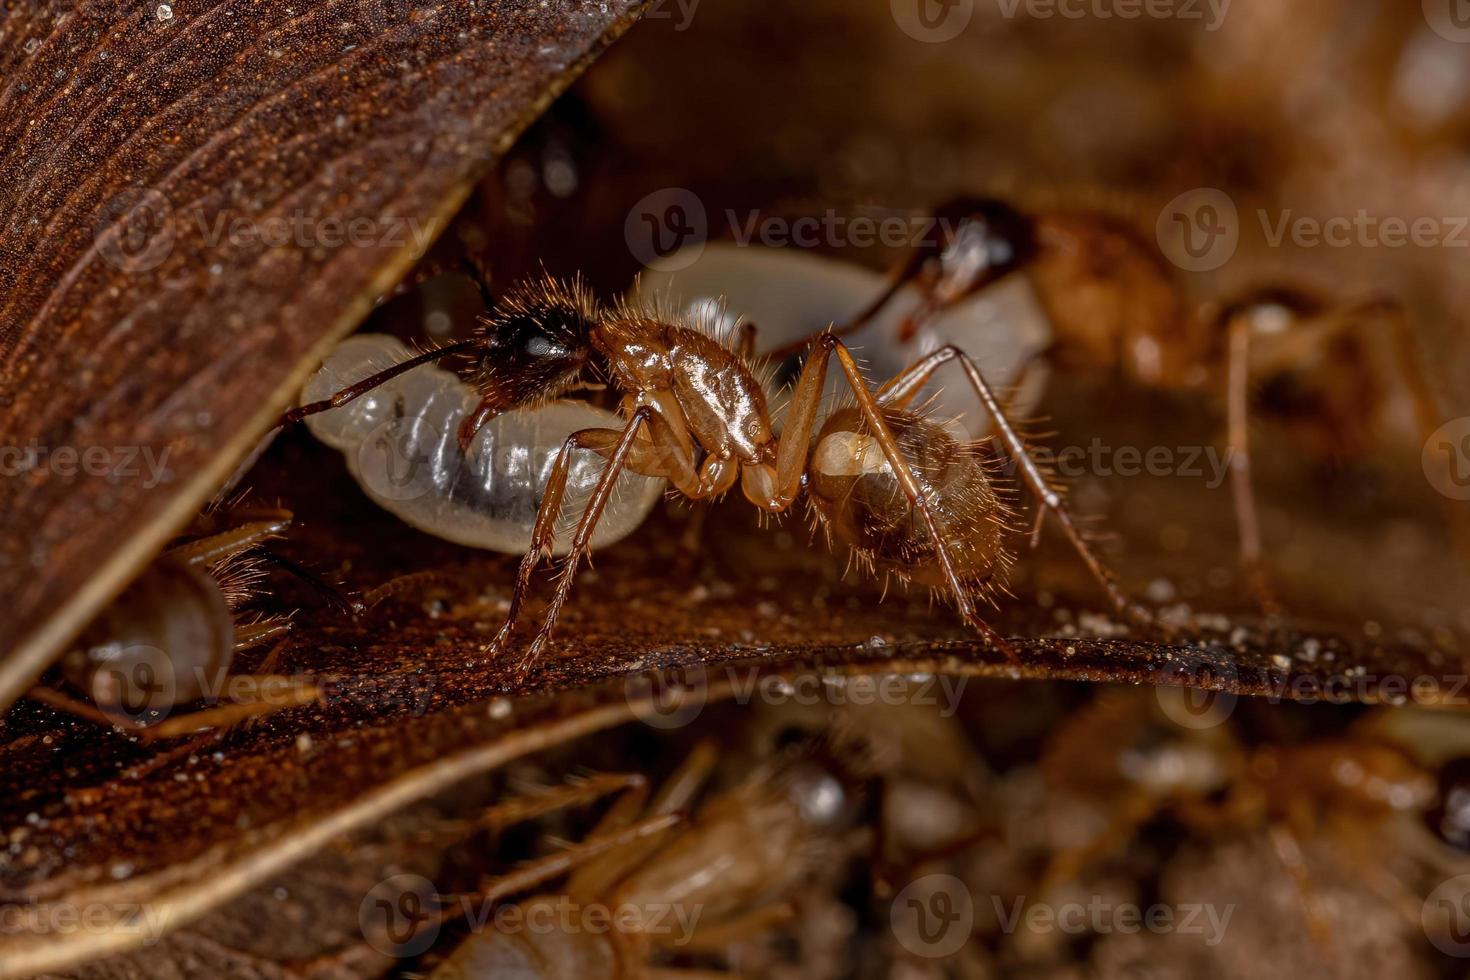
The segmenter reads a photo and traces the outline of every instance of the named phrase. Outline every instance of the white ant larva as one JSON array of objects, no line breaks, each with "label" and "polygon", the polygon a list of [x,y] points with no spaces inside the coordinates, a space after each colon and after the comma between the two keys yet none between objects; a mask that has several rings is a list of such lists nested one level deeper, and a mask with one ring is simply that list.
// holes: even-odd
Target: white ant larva
[{"label": "white ant larva", "polygon": [[[476,390],[452,372],[427,363],[338,408],[307,417],[304,422],[317,439],[344,453],[350,471],[369,499],[412,526],[455,543],[514,554],[526,551],[550,473],[567,436],[574,431],[622,424],[615,414],[581,401],[557,401],[497,416],[479,431],[467,456],[461,453],[456,437],[462,420],[480,400]],[[413,352],[394,336],[362,334],[348,338],[328,358],[304,388],[303,401],[315,401],[412,356]],[[664,480],[624,473],[592,540],[596,546],[611,544],[633,531],[646,517],[662,492]],[[568,520],[577,520],[605,463],[595,452],[580,452],[571,464],[568,480]],[[570,535],[558,537],[557,555],[570,548]]]},{"label": "white ant larva", "polygon": [[[628,297],[631,306],[674,305],[687,309],[693,319],[708,321],[729,330],[738,316],[758,327],[760,352],[775,352],[777,358],[798,353],[802,342],[830,325],[850,322],[886,286],[886,276],[865,267],[795,249],[746,246],[713,242],[672,254],[656,266],[645,269]],[[952,343],[973,356],[999,389],[1013,389],[1006,404],[1013,417],[1025,417],[1045,389],[1047,366],[1039,357],[1051,341],[1051,328],[1030,284],[1016,276],[986,293],[949,306],[926,320],[912,343],[897,343],[898,325],[919,307],[922,297],[917,288],[905,287],[850,336],[874,379],[894,378],[918,356]],[[927,413],[939,422],[957,418],[970,438],[983,438],[992,428],[988,413],[955,364],[942,367],[925,393],[934,396]],[[840,389],[839,378],[829,380],[829,397]]]}]

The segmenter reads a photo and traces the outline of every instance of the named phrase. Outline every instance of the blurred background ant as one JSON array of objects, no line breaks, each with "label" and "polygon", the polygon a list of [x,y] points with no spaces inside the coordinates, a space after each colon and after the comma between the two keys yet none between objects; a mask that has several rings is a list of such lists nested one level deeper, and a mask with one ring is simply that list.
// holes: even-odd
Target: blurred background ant
[{"label": "blurred background ant", "polygon": [[[1276,286],[1256,289],[1225,303],[1210,302],[1191,309],[1162,255],[1128,222],[1098,211],[1024,211],[995,199],[962,197],[935,209],[931,235],[907,255],[886,286],[862,311],[834,331],[844,336],[865,326],[907,286],[920,292],[920,306],[902,321],[898,338],[908,340],[933,315],[1016,273],[1027,275],[1053,330],[1053,340],[1039,355],[1064,372],[1119,375],[1137,386],[1170,391],[1215,390],[1226,415],[1225,431],[1242,566],[1265,612],[1280,612],[1266,570],[1251,471],[1250,420],[1259,415],[1280,424],[1309,458],[1329,463],[1351,461],[1392,433],[1413,432],[1421,442],[1444,421],[1425,373],[1411,324],[1402,306],[1383,297],[1333,305],[1303,290]],[[1446,511],[1462,551],[1470,555],[1470,520],[1462,506]],[[1400,407],[1405,394],[1413,405],[1406,425]],[[779,356],[801,348],[797,343],[774,351]]]},{"label": "blurred background ant", "polygon": [[[118,597],[102,611],[59,662],[58,677],[87,700],[80,700],[55,687],[40,685],[28,692],[32,699],[91,721],[162,739],[223,726],[315,700],[317,690],[271,673],[282,648],[278,644],[250,676],[229,677],[237,654],[281,640],[290,632],[290,617],[277,613],[248,614],[270,566],[280,567],[344,608],[350,608],[344,596],[309,570],[269,549],[266,543],[285,534],[293,523],[290,511],[235,502],[208,509]],[[210,708],[169,718],[174,709],[203,699],[218,700],[227,691],[245,696]]]}]

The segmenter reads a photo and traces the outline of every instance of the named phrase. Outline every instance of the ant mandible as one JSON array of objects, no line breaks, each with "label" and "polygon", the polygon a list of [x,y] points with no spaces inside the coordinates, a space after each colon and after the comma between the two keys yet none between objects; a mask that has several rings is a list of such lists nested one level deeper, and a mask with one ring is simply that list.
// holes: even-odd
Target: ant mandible
[{"label": "ant mandible", "polygon": [[[580,383],[603,381],[621,396],[622,428],[586,428],[568,436],[555,462],[512,593],[508,617],[486,652],[502,650],[518,623],[535,567],[549,557],[573,450],[591,450],[608,459],[577,526],[543,622],[517,666],[516,678],[523,679],[542,654],[600,516],[623,470],[668,479],[680,493],[696,501],[719,497],[739,482],[746,499],[765,512],[783,514],[806,491],[818,522],[855,552],[862,565],[947,591],[961,616],[994,649],[1014,658],[1014,650],[976,612],[976,601],[999,586],[1011,561],[1002,538],[1009,512],[996,492],[976,446],[959,443],[913,404],[938,367],[956,360],[993,419],[997,436],[1028,487],[1057,521],[1118,612],[1140,623],[1152,620],[1142,608],[1129,601],[1079,532],[1056,489],[1050,485],[973,361],[954,345],[931,352],[877,389],[870,388],[844,342],[830,331],[815,337],[794,388],[783,428],[777,436],[754,354],[753,329],[725,339],[669,317],[621,305],[606,309],[579,283],[545,279],[512,289],[468,339],[434,349],[286,414],[283,424],[340,406],[420,364],[462,354],[472,355],[481,402],[461,423],[458,439],[466,450],[481,426],[501,413],[542,404]],[[817,431],[826,375],[834,358],[853,393],[855,404],[832,413]]]}]

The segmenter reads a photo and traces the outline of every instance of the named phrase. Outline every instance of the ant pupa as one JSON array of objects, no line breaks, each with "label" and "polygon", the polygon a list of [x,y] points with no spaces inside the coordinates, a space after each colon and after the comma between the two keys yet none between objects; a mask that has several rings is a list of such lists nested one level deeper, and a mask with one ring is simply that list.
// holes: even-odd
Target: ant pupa
[{"label": "ant pupa", "polygon": [[[1296,288],[1261,287],[1226,303],[1207,303],[1191,309],[1163,257],[1133,227],[1117,217],[1094,211],[1024,211],[996,199],[953,200],[934,211],[935,236],[912,250],[873,299],[835,332],[842,336],[868,325],[907,291],[918,290],[920,301],[901,315],[897,338],[907,341],[939,312],[1022,274],[1029,279],[1054,334],[1041,356],[1063,372],[1114,372],[1144,387],[1180,391],[1216,389],[1227,417],[1226,439],[1242,566],[1264,609],[1278,611],[1267,582],[1251,472],[1249,422],[1253,414],[1285,421],[1288,432],[1311,458],[1331,462],[1354,458],[1396,425],[1399,398],[1408,396],[1415,433],[1422,442],[1442,421],[1407,316],[1397,303],[1380,297],[1335,306]],[[1463,507],[1448,512],[1462,543],[1470,548],[1470,526],[1464,523]]]},{"label": "ant pupa", "polygon": [[[552,552],[575,449],[590,450],[607,459],[578,523],[541,625],[516,666],[520,678],[539,660],[619,479],[626,471],[666,480],[692,501],[717,498],[738,484],[747,500],[766,513],[783,514],[804,496],[828,539],[851,549],[860,566],[930,586],[948,597],[966,623],[994,650],[1013,657],[1012,647],[979,616],[977,605],[1002,587],[1011,559],[1004,540],[1011,515],[988,472],[982,448],[956,439],[926,414],[918,396],[940,367],[954,362],[993,420],[998,442],[1043,510],[1055,519],[1117,611],[1137,621],[1152,622],[1145,611],[1127,598],[1076,526],[1057,489],[1048,481],[972,358],[957,346],[947,345],[923,357],[877,388],[870,386],[846,344],[830,332],[816,338],[795,382],[779,435],[754,351],[754,331],[717,335],[684,318],[623,303],[606,308],[581,285],[547,278],[514,288],[469,339],[432,350],[287,414],[285,423],[340,407],[430,360],[472,354],[479,402],[459,423],[458,442],[467,447],[487,422],[511,410],[543,404],[578,384],[602,383],[620,398],[620,425],[582,429],[567,436],[546,487],[510,599],[508,618],[486,651],[503,651],[517,626],[538,564]],[[834,361],[853,401],[822,420],[823,393]]]},{"label": "ant pupa", "polygon": [[212,513],[202,516],[183,540],[169,548],[95,618],[57,664],[61,680],[88,700],[82,702],[54,688],[39,686],[29,691],[30,698],[86,719],[156,737],[168,737],[247,718],[315,700],[315,690],[263,672],[249,677],[253,699],[168,718],[175,708],[218,695],[230,687],[226,679],[237,654],[282,639],[290,630],[290,619],[279,615],[245,616],[243,611],[255,596],[267,563],[276,562],[321,589],[330,588],[291,562],[262,550],[265,543],[284,534],[292,524],[291,512],[275,508],[234,507],[225,515]]},{"label": "ant pupa", "polygon": [[[440,980],[501,975],[533,978],[642,976],[658,952],[719,955],[736,942],[761,935],[795,918],[791,895],[820,867],[844,854],[843,831],[853,815],[852,795],[841,775],[810,753],[793,752],[756,770],[734,787],[709,799],[686,821],[680,816],[697,800],[718,756],[710,743],[700,743],[650,801],[647,782],[640,780],[625,789],[587,838],[482,884],[473,897],[492,905],[565,876],[561,890],[533,895],[518,902],[524,920],[552,924],[546,928],[506,930],[487,928],[471,932],[429,976]],[[613,929],[557,928],[558,908],[617,910],[626,924]],[[515,817],[546,811],[534,799],[500,805]],[[606,792],[618,785],[596,776],[585,781],[590,792]],[[559,805],[584,801],[550,789],[542,795]],[[671,911],[684,926],[672,929]]]}]

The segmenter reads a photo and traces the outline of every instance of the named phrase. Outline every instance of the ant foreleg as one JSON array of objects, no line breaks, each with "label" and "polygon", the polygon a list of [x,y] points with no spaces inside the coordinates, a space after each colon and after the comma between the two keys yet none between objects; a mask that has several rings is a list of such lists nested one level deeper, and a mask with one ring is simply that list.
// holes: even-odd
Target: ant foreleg
[{"label": "ant foreleg", "polygon": [[953,345],[948,345],[929,354],[884,385],[878,392],[878,405],[887,405],[910,398],[928,382],[937,368],[950,361],[959,361],[970,383],[990,417],[1000,441],[1019,470],[1027,487],[1038,499],[1044,509],[1055,517],[1073,546],[1118,612],[1147,626],[1154,623],[1153,617],[1124,594],[1112,574],[1094,553],[1073,521],[1061,496],[1048,482],[973,360],[961,349]]},{"label": "ant foreleg", "polygon": [[1250,384],[1249,371],[1250,321],[1237,316],[1229,324],[1226,386],[1227,422],[1227,458],[1238,530],[1241,565],[1251,591],[1262,610],[1269,616],[1279,615],[1281,607],[1274,597],[1264,565],[1262,544],[1252,476],[1249,430],[1249,406]]},{"label": "ant foreleg", "polygon": [[516,678],[524,678],[544,651],[561,609],[567,598],[580,561],[590,550],[591,537],[634,447],[636,438],[656,412],[652,407],[642,406],[633,413],[602,472],[579,522],[572,545],[556,582],[552,598],[542,624],[516,669]]},{"label": "ant foreleg", "polygon": [[1014,660],[1015,654],[1011,645],[976,613],[973,596],[960,579],[947,541],[940,529],[929,502],[884,416],[880,404],[864,378],[856,361],[840,339],[830,333],[822,336],[803,370],[792,402],[795,424],[790,423],[782,438],[783,456],[788,445],[801,446],[803,454],[810,439],[814,412],[808,409],[818,400],[825,384],[827,362],[834,352],[864,419],[910,504],[918,513],[934,546],[940,567],[962,618],[985,639],[988,645]]},{"label": "ant foreleg", "polygon": [[521,607],[530,587],[532,574],[542,559],[551,557],[557,522],[559,519],[574,450],[593,448],[595,438],[617,433],[613,430],[587,429],[571,433],[564,441],[547,482],[532,531],[530,543],[518,567],[517,579],[513,587],[506,620],[491,643],[484,648],[485,652],[497,652],[514,632],[519,619]]},{"label": "ant foreleg", "polygon": [[458,354],[468,353],[481,347],[483,342],[475,338],[451,343],[423,353],[361,380],[325,399],[300,406],[285,413],[279,423],[282,427],[296,423],[309,416],[340,407],[405,373],[424,364],[434,362]]},{"label": "ant foreleg", "polygon": [[[579,522],[564,571],[558,579],[551,606],[530,647],[517,665],[515,678],[524,678],[543,650],[560,609],[565,600],[580,557],[586,552],[591,535],[633,447],[636,436],[654,414],[654,409],[646,406],[637,409],[620,434]],[[549,558],[562,505],[573,451],[582,448],[594,448],[614,430],[590,429],[576,432],[567,437],[549,478],[533,530],[530,544],[521,561],[512,594],[506,622],[485,650],[491,652],[501,649],[516,627],[533,572],[543,557]]]}]

